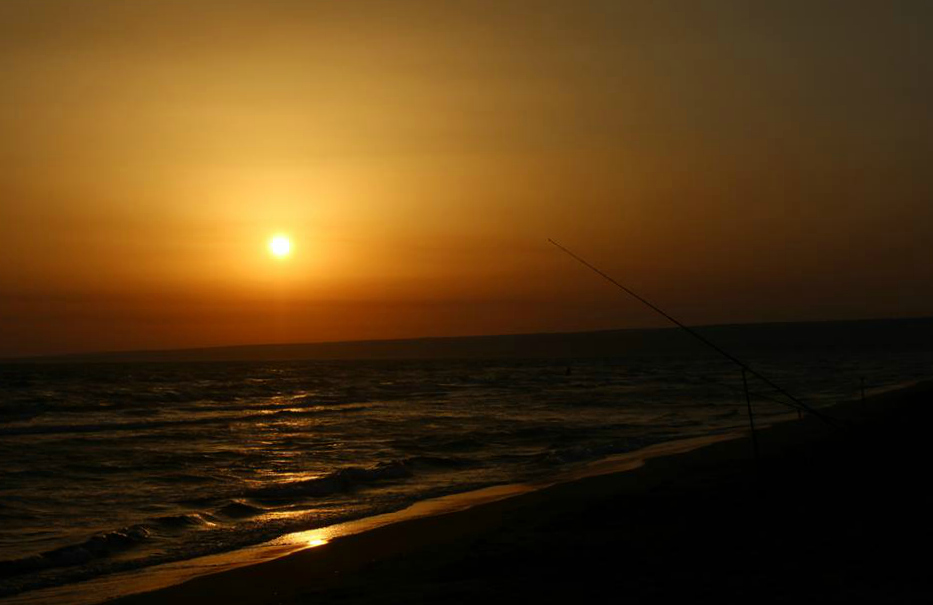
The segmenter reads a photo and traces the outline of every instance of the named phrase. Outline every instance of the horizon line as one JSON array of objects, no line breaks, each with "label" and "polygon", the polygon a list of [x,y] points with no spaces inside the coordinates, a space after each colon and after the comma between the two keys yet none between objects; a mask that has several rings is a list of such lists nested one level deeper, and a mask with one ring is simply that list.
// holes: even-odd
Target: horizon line
[{"label": "horizon line", "polygon": [[[586,330],[566,330],[465,335],[421,336],[394,338],[285,342],[256,343],[137,349],[123,349],[10,356],[0,356],[0,363],[78,359],[85,357],[104,357],[108,356],[158,354],[219,351],[225,350],[312,346],[380,344],[454,340],[561,335],[578,335],[617,332],[638,332],[680,330],[677,326],[609,328]],[[694,324],[690,327],[705,328],[713,328],[799,324],[854,323],[891,321],[933,320],[933,315],[873,317],[850,319],[830,319],[759,321],[728,323]]]}]

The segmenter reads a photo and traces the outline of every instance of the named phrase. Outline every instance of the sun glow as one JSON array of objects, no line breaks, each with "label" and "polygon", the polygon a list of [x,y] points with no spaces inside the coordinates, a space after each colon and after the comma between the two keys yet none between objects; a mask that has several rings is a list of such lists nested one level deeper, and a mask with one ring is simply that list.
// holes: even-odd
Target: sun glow
[{"label": "sun glow", "polygon": [[269,241],[269,249],[272,255],[278,258],[283,258],[289,255],[291,250],[291,244],[289,239],[283,235],[276,235]]}]

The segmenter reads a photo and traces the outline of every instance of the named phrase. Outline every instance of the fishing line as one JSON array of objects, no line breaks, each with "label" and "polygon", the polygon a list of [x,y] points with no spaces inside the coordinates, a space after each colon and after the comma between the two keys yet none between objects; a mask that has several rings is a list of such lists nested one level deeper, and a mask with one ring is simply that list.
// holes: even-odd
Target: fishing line
[{"label": "fishing line", "polygon": [[744,362],[712,342],[707,338],[681,322],[657,306],[636,293],[587,261],[552,239],[548,238],[548,242],[556,247],[578,262],[594,272],[668,320],[694,338],[735,364],[744,371],[757,378],[789,400],[779,402],[798,411],[806,411],[831,426],[836,426],[832,418],[806,404],[798,398],[757,371]]}]

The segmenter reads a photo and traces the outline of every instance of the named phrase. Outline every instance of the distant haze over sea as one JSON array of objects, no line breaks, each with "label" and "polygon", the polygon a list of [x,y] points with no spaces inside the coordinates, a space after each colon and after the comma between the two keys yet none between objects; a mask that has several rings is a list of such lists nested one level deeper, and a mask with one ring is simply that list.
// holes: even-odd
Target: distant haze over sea
[{"label": "distant haze over sea", "polygon": [[[584,358],[615,357],[629,353],[666,355],[699,354],[707,349],[677,328],[625,329],[579,332],[450,337],[287,344],[250,345],[186,349],[116,352],[5,359],[2,362],[166,362],[358,359],[443,359]],[[702,326],[693,328],[723,348],[736,351],[768,349],[783,350],[798,348],[833,350],[903,348],[930,348],[933,344],[933,317],[842,321],[741,324]]]}]

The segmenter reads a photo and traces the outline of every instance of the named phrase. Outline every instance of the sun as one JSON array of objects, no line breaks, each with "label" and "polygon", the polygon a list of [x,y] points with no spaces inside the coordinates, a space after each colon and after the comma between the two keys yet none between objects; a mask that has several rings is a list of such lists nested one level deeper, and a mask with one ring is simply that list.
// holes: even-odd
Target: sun
[{"label": "sun", "polygon": [[269,241],[269,249],[273,256],[279,258],[283,258],[289,255],[291,251],[291,244],[289,238],[283,235],[276,235]]}]

